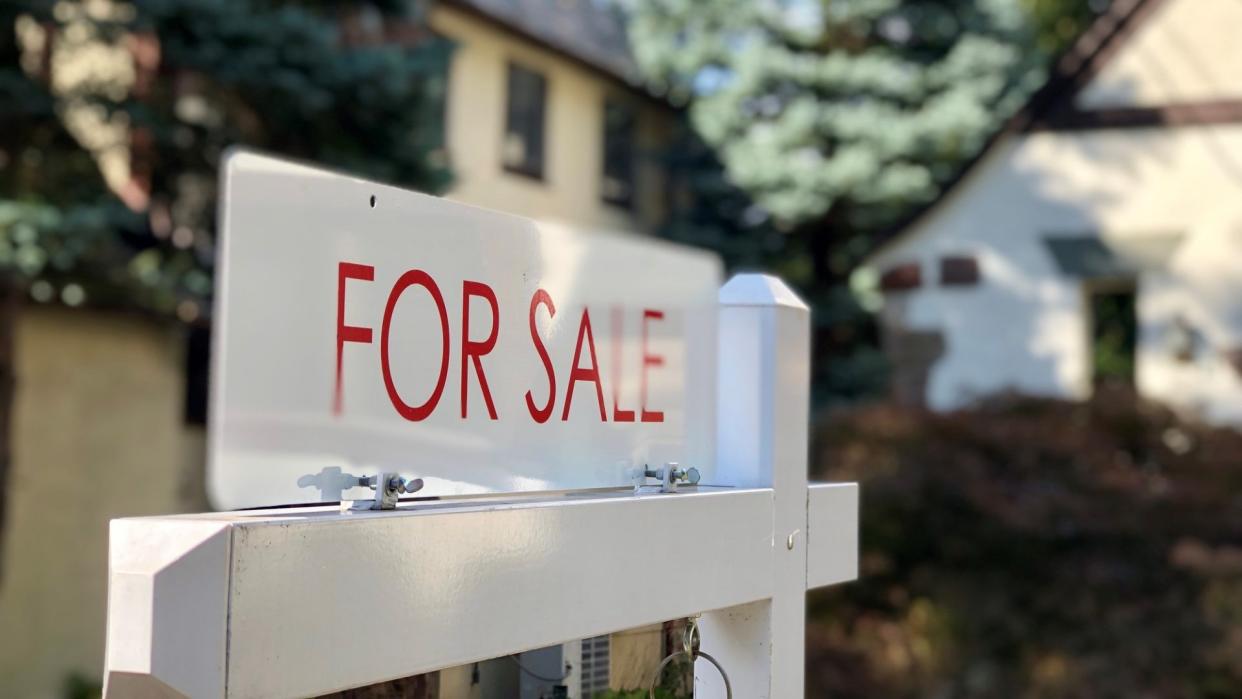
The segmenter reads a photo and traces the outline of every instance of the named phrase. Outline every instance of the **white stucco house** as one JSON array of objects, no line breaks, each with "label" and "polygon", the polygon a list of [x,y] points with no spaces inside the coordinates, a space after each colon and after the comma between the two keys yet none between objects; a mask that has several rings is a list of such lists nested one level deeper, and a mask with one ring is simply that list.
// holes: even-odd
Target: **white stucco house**
[{"label": "white stucco house", "polygon": [[1088,397],[1100,380],[1132,381],[1140,393],[1210,422],[1242,424],[1242,33],[1242,3],[1237,0],[1117,0],[1058,63],[1051,80],[997,135],[941,197],[898,230],[869,257],[866,267],[877,272],[884,298],[880,325],[893,366],[896,398],[940,410],[962,406],[987,395],[1007,391],[1075,399]]}]

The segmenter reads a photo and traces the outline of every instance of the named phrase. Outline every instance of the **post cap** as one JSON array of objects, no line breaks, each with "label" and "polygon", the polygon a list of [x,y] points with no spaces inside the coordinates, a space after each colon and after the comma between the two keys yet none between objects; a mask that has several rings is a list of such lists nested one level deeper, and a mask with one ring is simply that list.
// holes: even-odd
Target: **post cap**
[{"label": "post cap", "polygon": [[736,274],[723,285],[718,294],[718,300],[721,305],[738,306],[775,306],[809,310],[807,304],[781,279],[772,275],[753,273]]}]

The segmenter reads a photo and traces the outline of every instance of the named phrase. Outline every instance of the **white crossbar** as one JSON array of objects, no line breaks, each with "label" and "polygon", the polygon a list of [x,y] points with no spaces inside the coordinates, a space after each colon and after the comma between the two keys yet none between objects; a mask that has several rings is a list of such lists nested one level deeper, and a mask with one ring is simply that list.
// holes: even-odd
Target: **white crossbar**
[{"label": "white crossbar", "polygon": [[311,696],[769,598],[772,594],[773,492],[769,489],[706,489],[667,495],[577,497],[535,502],[426,504],[388,513],[340,514],[322,507],[247,515],[200,515],[116,520],[112,525],[108,694],[122,696],[162,687],[190,696],[264,697]]},{"label": "white crossbar", "polygon": [[858,574],[858,547],[859,489],[857,483],[811,483],[808,488],[807,588],[816,588],[854,580]]}]

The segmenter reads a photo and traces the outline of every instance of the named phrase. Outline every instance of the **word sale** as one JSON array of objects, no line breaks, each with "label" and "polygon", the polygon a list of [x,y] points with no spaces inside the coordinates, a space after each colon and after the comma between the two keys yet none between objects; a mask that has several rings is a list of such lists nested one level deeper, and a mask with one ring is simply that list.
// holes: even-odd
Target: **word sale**
[{"label": "word sale", "polygon": [[[435,280],[426,271],[411,269],[399,276],[390,288],[379,327],[380,374],[393,408],[406,420],[421,421],[435,413],[448,380],[451,328],[443,293]],[[568,369],[559,420],[568,421],[576,384],[587,383],[593,388],[600,422],[664,422],[664,412],[648,408],[648,372],[664,365],[664,358],[647,350],[649,325],[664,320],[663,311],[644,308],[641,313],[641,346],[639,366],[639,409],[622,409],[620,405],[622,308],[611,308],[611,417],[606,405],[589,310],[584,308],[579,319],[573,357]],[[415,287],[430,298],[438,314],[441,357],[436,385],[424,402],[411,406],[397,391],[390,365],[390,334],[395,307],[405,293],[415,293]],[[464,280],[462,286],[460,356],[460,417],[468,417],[468,386],[473,373],[481,391],[489,419],[499,419],[485,371],[484,358],[495,349],[499,332],[500,308],[494,290],[483,282]],[[546,386],[531,387],[524,395],[529,418],[544,424],[556,414],[558,376],[536,321],[542,314],[551,320],[558,310],[548,292],[538,288],[529,300],[528,323],[532,351],[546,373]],[[333,413],[343,414],[343,357],[347,343],[374,344],[373,327],[347,324],[345,314],[347,283],[375,282],[374,266],[341,261],[338,268],[335,373]],[[490,327],[485,338],[469,338],[471,299],[478,299],[490,307]]]}]

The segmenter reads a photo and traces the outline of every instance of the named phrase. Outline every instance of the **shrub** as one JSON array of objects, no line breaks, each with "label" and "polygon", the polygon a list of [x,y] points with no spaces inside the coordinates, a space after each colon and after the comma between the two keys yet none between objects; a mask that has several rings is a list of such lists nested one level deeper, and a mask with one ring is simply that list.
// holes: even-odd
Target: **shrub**
[{"label": "shrub", "polygon": [[1168,410],[1113,390],[1084,404],[1008,396],[956,413],[934,414],[882,405],[829,415],[817,428],[813,470],[819,479],[860,481],[862,489],[860,582],[813,593],[808,630],[808,696],[861,697],[1242,697],[1242,434],[1183,422]]}]

